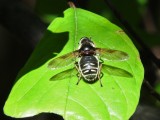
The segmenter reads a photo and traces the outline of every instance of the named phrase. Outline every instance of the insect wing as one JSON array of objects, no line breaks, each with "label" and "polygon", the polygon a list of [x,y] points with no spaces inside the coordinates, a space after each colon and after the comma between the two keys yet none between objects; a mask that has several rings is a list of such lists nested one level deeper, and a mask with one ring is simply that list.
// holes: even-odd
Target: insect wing
[{"label": "insect wing", "polygon": [[50,61],[48,65],[48,68],[52,69],[56,69],[65,67],[70,65],[75,62],[75,60],[78,55],[78,51],[74,51],[69,53],[68,53],[62,56],[56,58]]},{"label": "insect wing", "polygon": [[115,61],[113,60],[117,61],[116,60],[120,61],[124,61],[128,59],[129,57],[127,53],[121,51],[109,49],[103,48],[96,48],[96,53],[100,55],[100,57],[104,60],[108,60],[108,61],[112,60]]},{"label": "insect wing", "polygon": [[126,77],[130,78],[133,77],[132,74],[127,71],[120,68],[115,67],[106,65],[103,64],[102,68],[102,72],[104,72],[110,75],[117,76]]},{"label": "insect wing", "polygon": [[50,78],[51,81],[62,80],[68,78],[70,78],[77,75],[77,70],[74,68],[70,69],[69,69],[59,73]]}]

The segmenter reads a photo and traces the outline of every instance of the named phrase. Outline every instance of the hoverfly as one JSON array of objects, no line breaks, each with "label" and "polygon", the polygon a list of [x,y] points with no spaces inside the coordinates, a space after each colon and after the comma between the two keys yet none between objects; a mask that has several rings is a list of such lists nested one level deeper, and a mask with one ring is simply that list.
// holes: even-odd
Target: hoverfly
[{"label": "hoverfly", "polygon": [[111,75],[127,77],[131,77],[132,75],[128,72],[122,69],[107,65],[103,64],[103,61],[106,60],[114,61],[115,60],[120,61],[124,61],[128,59],[129,57],[127,53],[121,51],[103,48],[96,48],[95,45],[92,40],[86,37],[84,37],[80,39],[80,40],[78,49],[72,52],[66,54],[54,59],[49,62],[48,67],[51,69],[56,69],[68,66],[69,65],[73,64],[76,66],[72,68],[71,68],[57,74],[50,78],[50,80],[62,80],[68,77],[72,77],[77,75],[78,79],[77,86],[82,78],[87,82],[92,83],[99,79],[100,82],[101,87],[102,85],[101,79],[103,75],[102,71],[107,73]]}]

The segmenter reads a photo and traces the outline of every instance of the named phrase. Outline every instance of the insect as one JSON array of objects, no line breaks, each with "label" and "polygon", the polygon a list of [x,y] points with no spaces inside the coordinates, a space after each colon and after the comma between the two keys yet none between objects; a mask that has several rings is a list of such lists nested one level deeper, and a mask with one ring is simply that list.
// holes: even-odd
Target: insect
[{"label": "insect", "polygon": [[131,74],[128,72],[122,69],[115,67],[103,64],[104,59],[105,60],[114,61],[116,60],[119,61],[123,61],[128,60],[129,57],[127,53],[121,51],[103,48],[96,48],[95,44],[87,37],[82,37],[80,40],[78,49],[74,51],[61,56],[54,59],[49,62],[48,67],[51,69],[56,69],[68,66],[69,65],[74,64],[74,67],[71,68],[57,74],[50,78],[50,80],[62,80],[68,77],[69,77],[77,76],[78,78],[77,86],[82,78],[87,82],[89,83],[93,83],[98,80],[100,81],[100,85],[102,86],[101,77],[102,79],[103,73],[104,72],[105,72],[111,75],[127,77],[131,77]]}]

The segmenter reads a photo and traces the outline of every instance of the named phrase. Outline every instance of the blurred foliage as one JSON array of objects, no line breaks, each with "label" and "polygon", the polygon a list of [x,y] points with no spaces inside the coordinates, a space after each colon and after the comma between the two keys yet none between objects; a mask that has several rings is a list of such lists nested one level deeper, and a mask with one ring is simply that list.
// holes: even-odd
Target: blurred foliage
[{"label": "blurred foliage", "polygon": [[136,1],[140,4],[138,5],[144,5],[149,1],[147,0],[138,0]]},{"label": "blurred foliage", "polygon": [[155,85],[155,89],[160,95],[160,83],[159,82]]},{"label": "blurred foliage", "polygon": [[64,10],[68,8],[67,1],[63,0],[37,0],[36,7],[35,5],[35,10],[39,16],[43,19],[41,20],[45,20],[43,21],[49,24],[53,19],[54,19],[58,16],[62,15]]}]

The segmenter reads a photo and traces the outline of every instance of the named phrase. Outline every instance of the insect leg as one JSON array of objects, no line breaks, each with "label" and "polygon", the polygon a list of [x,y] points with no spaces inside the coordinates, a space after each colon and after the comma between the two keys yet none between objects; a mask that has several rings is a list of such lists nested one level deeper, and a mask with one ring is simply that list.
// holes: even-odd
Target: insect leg
[{"label": "insect leg", "polygon": [[78,76],[77,74],[78,78],[78,80],[76,84],[77,85],[78,85],[81,79],[81,77],[82,77],[78,67],[78,63],[76,61],[75,66],[78,72]]},{"label": "insect leg", "polygon": [[101,79],[101,75],[100,77],[101,73],[102,64],[100,62],[100,65],[98,75],[98,79],[100,82],[100,86],[103,87]]}]

